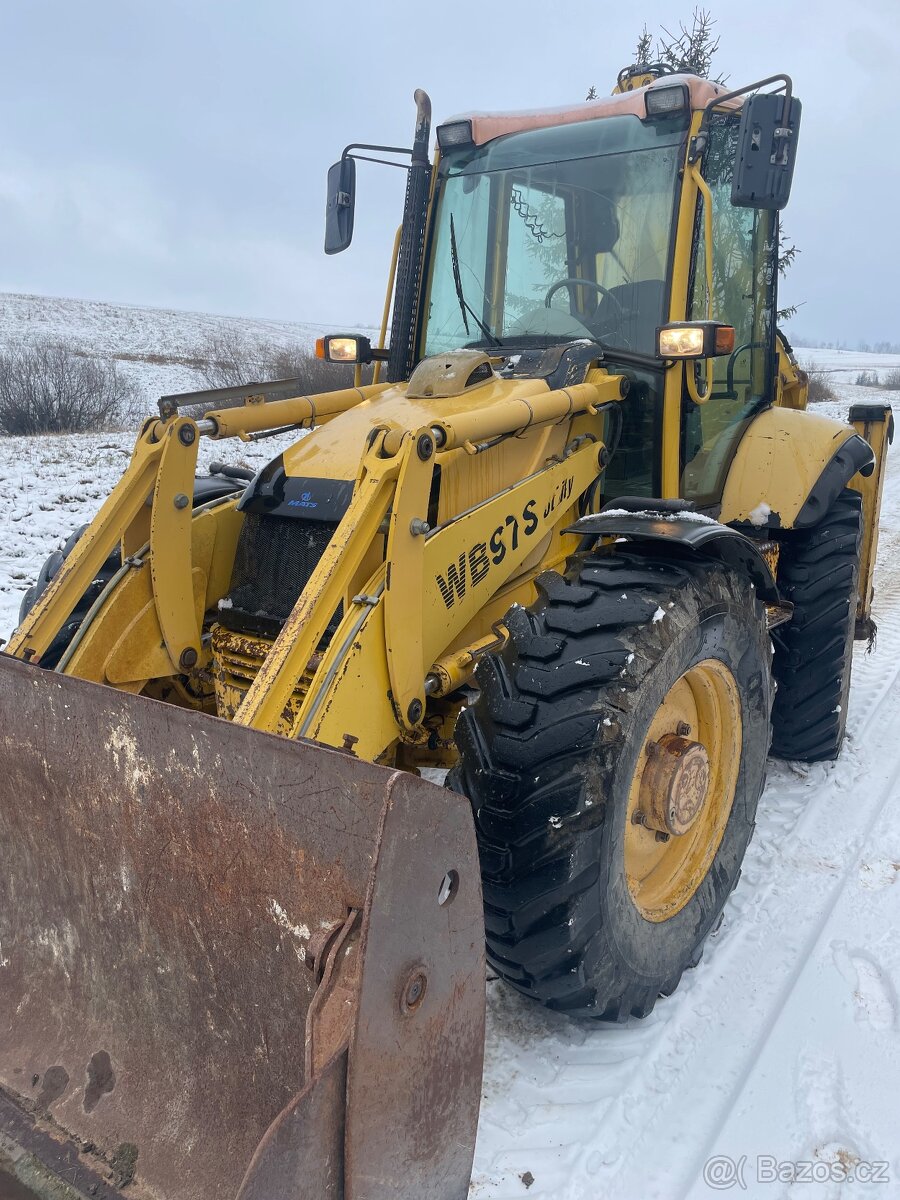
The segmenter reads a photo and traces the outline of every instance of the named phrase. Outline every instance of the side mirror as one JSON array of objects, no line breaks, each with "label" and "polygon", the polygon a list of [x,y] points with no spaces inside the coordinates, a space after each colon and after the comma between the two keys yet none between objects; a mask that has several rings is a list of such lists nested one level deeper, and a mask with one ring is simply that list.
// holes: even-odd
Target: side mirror
[{"label": "side mirror", "polygon": [[746,100],[742,109],[732,186],[731,202],[734,206],[781,210],[788,204],[794,167],[802,104],[798,99],[777,93],[757,93]]},{"label": "side mirror", "polygon": [[344,157],[329,169],[327,179],[326,223],[325,234],[325,253],[330,255],[342,252],[350,245],[353,233],[355,197],[355,160],[349,157]]}]

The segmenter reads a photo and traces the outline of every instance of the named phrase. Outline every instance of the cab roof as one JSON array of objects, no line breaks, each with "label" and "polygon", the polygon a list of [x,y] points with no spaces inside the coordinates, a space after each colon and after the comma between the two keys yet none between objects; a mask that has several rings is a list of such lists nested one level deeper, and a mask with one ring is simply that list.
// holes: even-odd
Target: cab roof
[{"label": "cab roof", "polygon": [[[451,118],[453,122],[467,120],[471,122],[472,138],[475,145],[482,145],[498,137],[509,134],[628,114],[635,115],[642,119],[646,117],[646,96],[648,92],[680,85],[688,89],[690,109],[696,111],[704,108],[717,96],[727,94],[726,87],[691,74],[672,74],[660,77],[648,85],[575,105],[494,113],[470,112]],[[740,108],[741,99],[725,101],[727,107]]]}]

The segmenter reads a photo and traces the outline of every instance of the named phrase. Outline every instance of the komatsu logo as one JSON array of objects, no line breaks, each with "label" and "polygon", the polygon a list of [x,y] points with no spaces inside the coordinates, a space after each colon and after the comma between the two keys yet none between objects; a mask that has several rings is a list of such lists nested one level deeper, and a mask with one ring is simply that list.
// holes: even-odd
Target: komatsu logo
[{"label": "komatsu logo", "polygon": [[292,499],[288,501],[289,506],[303,507],[308,509],[318,507],[318,502],[313,500],[311,492],[306,491],[301,494],[300,499]]},{"label": "komatsu logo", "polygon": [[[434,576],[443,601],[449,611],[457,601],[463,601],[467,593],[486,579],[494,567],[502,563],[508,552],[517,552],[521,539],[531,538],[538,529],[537,501],[531,498],[518,514],[508,514],[486,542],[477,542],[462,552],[441,571]],[[574,488],[574,477],[569,477],[561,482],[544,508],[545,519],[559,504],[572,496]]]}]

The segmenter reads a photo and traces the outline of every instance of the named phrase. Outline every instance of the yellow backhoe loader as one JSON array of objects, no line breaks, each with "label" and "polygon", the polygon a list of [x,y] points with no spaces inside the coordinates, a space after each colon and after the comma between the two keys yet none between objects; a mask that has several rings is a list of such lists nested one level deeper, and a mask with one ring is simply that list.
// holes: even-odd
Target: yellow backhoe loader
[{"label": "yellow backhoe loader", "polygon": [[[290,380],[167,398],[140,429],[130,464],[93,521],[46,564],[0,661],[0,1150],[39,1195],[202,1200],[461,1198],[467,1194],[481,1087],[485,961],[516,990],[570,1016],[617,1021],[646,1015],[696,961],[739,876],[770,752],[800,761],[834,758],[844,736],[853,636],[872,638],[872,578],[890,409],[864,405],[844,424],[806,411],[805,378],[775,326],[779,211],[788,200],[801,112],[783,75],[732,92],[703,79],[642,67],[623,71],[612,97],[560,110],[463,116],[440,125],[430,161],[430,101],[421,91],[381,338],[336,334],[321,341],[323,358],[358,365],[356,386],[309,397]],[[250,481],[227,467],[195,480],[199,439],[247,439],[293,429],[297,439]],[[356,160],[397,151],[351,144],[328,174],[326,251],[343,251],[352,237]],[[450,768],[443,788],[421,774]]]}]

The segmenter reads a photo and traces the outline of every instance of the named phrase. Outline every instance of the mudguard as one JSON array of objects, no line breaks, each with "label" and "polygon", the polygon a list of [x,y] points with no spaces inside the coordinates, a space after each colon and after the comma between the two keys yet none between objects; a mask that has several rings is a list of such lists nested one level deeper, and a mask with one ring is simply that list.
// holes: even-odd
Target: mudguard
[{"label": "mudguard", "polygon": [[761,599],[770,603],[778,603],[778,590],[769,565],[757,546],[741,532],[694,511],[682,501],[641,498],[620,498],[612,502],[606,511],[584,516],[566,530],[592,540],[602,537],[619,537],[638,542],[653,542],[680,547],[717,560],[742,573],[754,584]]},{"label": "mudguard", "polygon": [[757,528],[809,528],[816,523],[856,472],[871,472],[873,460],[872,449],[860,435],[842,422],[809,412],[772,407],[754,417],[742,435],[726,478],[721,503],[720,520],[724,523],[747,524]]}]

